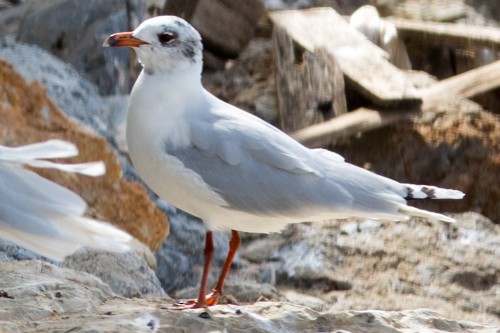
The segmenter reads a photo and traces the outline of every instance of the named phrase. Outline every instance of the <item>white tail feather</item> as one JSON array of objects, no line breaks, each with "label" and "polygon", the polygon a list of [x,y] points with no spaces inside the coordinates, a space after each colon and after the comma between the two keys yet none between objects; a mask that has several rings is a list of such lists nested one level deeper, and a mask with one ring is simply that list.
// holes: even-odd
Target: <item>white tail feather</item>
[{"label": "white tail feather", "polygon": [[452,223],[456,222],[456,220],[450,217],[437,213],[431,212],[413,207],[411,206],[401,205],[399,209],[399,212],[412,216],[428,218],[428,219],[437,220],[445,222]]}]

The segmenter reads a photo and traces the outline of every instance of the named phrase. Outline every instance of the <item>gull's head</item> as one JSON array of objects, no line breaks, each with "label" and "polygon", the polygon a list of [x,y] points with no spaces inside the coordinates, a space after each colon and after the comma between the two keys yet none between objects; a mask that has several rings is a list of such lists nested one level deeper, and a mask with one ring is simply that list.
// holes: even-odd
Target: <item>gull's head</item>
[{"label": "gull's head", "polygon": [[146,72],[151,74],[160,71],[167,71],[179,69],[185,69],[194,66],[198,66],[201,73],[202,61],[202,47],[201,36],[191,25],[181,18],[174,16],[159,16],[147,20],[142,23],[132,32],[124,32],[116,33],[108,37],[104,42],[103,46],[110,46],[114,47],[125,46],[132,47],[135,51]]}]

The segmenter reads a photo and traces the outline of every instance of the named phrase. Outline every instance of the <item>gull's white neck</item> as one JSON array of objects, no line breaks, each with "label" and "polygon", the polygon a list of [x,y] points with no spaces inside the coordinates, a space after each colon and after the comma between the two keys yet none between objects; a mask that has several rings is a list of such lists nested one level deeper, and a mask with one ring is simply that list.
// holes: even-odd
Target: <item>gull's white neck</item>
[{"label": "gull's white neck", "polygon": [[168,142],[174,145],[179,146],[188,144],[189,132],[187,117],[194,112],[201,109],[199,104],[203,102],[203,88],[201,84],[201,65],[197,64],[180,69],[163,71],[157,71],[149,75],[146,69],[142,71],[131,92],[129,106],[127,124],[127,141],[130,149],[138,148],[144,144],[162,144],[166,142],[153,142],[159,140]]},{"label": "gull's white neck", "polygon": [[[201,83],[201,66],[194,65],[188,67],[176,70],[160,71],[156,71],[149,75],[146,68],[142,70],[131,92],[131,104],[128,108],[135,108],[136,103],[143,107],[148,106],[147,110],[140,110],[141,113],[155,112],[157,117],[167,113],[170,118],[178,113],[183,113],[190,102],[196,99],[203,89]],[[153,106],[163,104],[158,110]]]}]

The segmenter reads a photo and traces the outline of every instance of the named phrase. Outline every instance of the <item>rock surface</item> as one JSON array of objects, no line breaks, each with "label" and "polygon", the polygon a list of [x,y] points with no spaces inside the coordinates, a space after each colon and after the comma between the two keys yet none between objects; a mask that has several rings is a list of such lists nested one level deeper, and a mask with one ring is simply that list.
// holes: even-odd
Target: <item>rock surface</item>
[{"label": "rock surface", "polygon": [[[431,223],[420,219],[413,219],[405,223],[386,223],[370,220],[351,220],[293,225],[286,229],[284,233],[258,237],[246,235],[240,254],[242,258],[241,269],[234,270],[229,276],[229,281],[250,280],[273,284],[278,292],[278,297],[272,300],[288,300],[311,307],[334,309],[338,311],[347,309],[356,310],[368,309],[399,310],[425,307],[445,314],[450,318],[500,324],[500,259],[500,226],[475,213],[453,214],[458,222],[454,224]],[[290,290],[317,298],[313,301],[302,297],[287,294]]]},{"label": "rock surface", "polygon": [[133,251],[129,251],[125,253],[112,253],[90,249],[83,249],[66,258],[61,265],[62,267],[84,272],[91,274],[99,278],[110,287],[113,292],[118,295],[130,298],[137,297],[163,297],[167,295],[162,288],[160,282],[156,276],[154,270],[149,267],[147,262],[140,255]]},{"label": "rock surface", "polygon": [[106,97],[99,95],[97,86],[85,78],[72,66],[66,63],[37,46],[17,42],[10,36],[0,37],[0,58],[10,63],[19,74],[27,81],[36,81],[42,84],[46,90],[47,94],[51,99],[64,114],[103,136],[112,143],[119,143],[124,140],[123,134],[125,125],[126,107],[129,95],[117,95]]},{"label": "rock surface", "polygon": [[133,250],[123,253],[114,253],[87,248],[81,249],[72,255],[65,258],[63,262],[59,263],[43,257],[31,251],[4,240],[0,240],[0,263],[5,262],[9,262],[35,260],[39,260],[53,264],[60,267],[75,270],[74,274],[78,274],[78,271],[90,274],[98,278],[110,287],[113,293],[126,297],[164,297],[166,294],[155,274],[156,262],[154,256],[146,246],[136,241],[132,243]]},{"label": "rock surface", "polygon": [[282,302],[259,302],[248,305],[218,305],[207,310],[203,309],[180,311],[166,309],[172,302],[167,299],[126,299],[113,296],[108,286],[96,278],[84,273],[77,273],[37,261],[0,263],[0,331],[5,332],[154,332],[158,329],[162,332],[267,332],[271,333],[292,332],[363,332],[367,333],[440,332],[496,333],[499,329],[492,325],[478,324],[461,320],[452,320],[434,311],[423,309],[400,311],[341,311],[331,310],[320,312],[298,305]]}]

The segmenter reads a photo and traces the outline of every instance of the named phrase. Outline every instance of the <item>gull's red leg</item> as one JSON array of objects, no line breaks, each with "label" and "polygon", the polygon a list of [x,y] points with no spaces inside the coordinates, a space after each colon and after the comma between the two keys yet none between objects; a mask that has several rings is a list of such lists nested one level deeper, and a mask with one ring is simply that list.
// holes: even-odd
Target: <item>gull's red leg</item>
[{"label": "gull's red leg", "polygon": [[238,232],[235,230],[231,230],[232,235],[231,239],[229,243],[229,249],[227,257],[220,275],[217,283],[211,294],[207,295],[206,301],[208,306],[217,304],[219,298],[222,294],[225,280],[235,256],[236,252],[240,245],[241,241]]},{"label": "gull's red leg", "polygon": [[213,239],[213,235],[212,231],[207,231],[206,234],[204,254],[204,261],[205,259],[200,288],[197,302],[196,307],[207,307],[207,302],[205,294],[206,292],[206,286],[208,278],[210,268],[213,257],[214,251]]},{"label": "gull's red leg", "polygon": [[198,298],[197,300],[192,300],[182,301],[169,309],[180,310],[206,307],[210,304],[207,304],[207,299],[205,295],[207,282],[210,268],[213,257],[214,251],[213,239],[213,235],[212,231],[207,231],[206,233],[204,253],[204,265]]},{"label": "gull's red leg", "polygon": [[235,230],[231,230],[232,236],[229,245],[229,249],[227,257],[217,283],[216,286],[211,293],[205,296],[207,282],[212,259],[214,254],[213,235],[211,231],[207,231],[206,236],[204,253],[205,261],[202,276],[199,292],[198,299],[186,301],[176,305],[173,309],[180,310],[192,308],[199,308],[211,306],[217,304],[218,300],[222,294],[225,280],[235,256],[237,250],[241,242],[238,232]]}]

